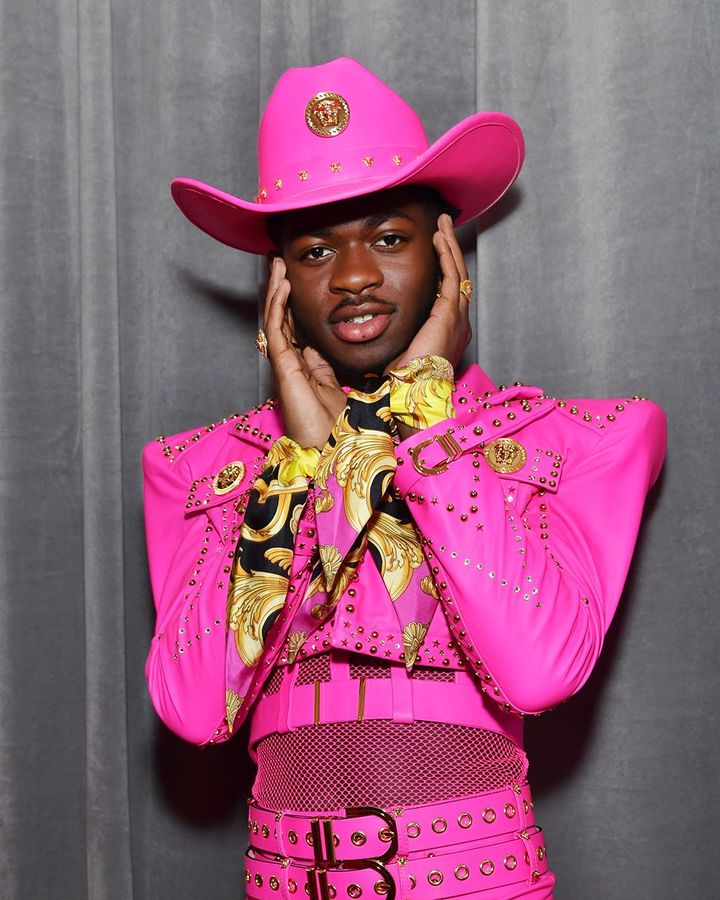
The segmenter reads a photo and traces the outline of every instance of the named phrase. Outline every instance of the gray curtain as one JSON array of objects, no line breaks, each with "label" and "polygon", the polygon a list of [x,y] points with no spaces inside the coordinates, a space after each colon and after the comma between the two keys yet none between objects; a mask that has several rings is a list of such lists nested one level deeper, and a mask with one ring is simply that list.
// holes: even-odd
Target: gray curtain
[{"label": "gray curtain", "polygon": [[153,436],[207,423],[255,403],[269,387],[251,342],[257,325],[258,261],[214,243],[187,223],[169,200],[168,182],[177,175],[195,176],[245,196],[255,195],[255,139],[259,113],[280,71],[346,54],[357,57],[403,94],[421,113],[431,139],[474,110],[497,108],[515,116],[525,128],[528,160],[515,191],[466,240],[477,275],[474,354],[497,382],[536,382],[559,396],[646,394],[667,409],[671,444],[664,475],[652,495],[625,598],[596,672],[582,694],[527,726],[538,815],[546,830],[560,900],[706,898],[717,895],[718,715],[717,539],[709,506],[717,498],[718,254],[718,2],[707,1],[434,0],[205,0],[4,0],[0,6],[1,189],[0,452],[2,467],[0,602],[0,894],[9,900],[243,897],[244,801],[252,775],[243,737],[208,752],[184,745],[156,722],[145,692],[143,666],[153,620],[144,556],[139,453]]}]

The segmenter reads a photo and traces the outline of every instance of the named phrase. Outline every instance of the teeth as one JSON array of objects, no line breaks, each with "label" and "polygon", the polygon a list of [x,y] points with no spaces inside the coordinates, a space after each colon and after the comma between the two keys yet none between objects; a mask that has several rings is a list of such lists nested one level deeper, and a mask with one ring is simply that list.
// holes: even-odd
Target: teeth
[{"label": "teeth", "polygon": [[374,317],[372,316],[374,315],[368,314],[367,315],[359,316],[346,320],[348,322],[354,324],[361,324],[370,320]]}]

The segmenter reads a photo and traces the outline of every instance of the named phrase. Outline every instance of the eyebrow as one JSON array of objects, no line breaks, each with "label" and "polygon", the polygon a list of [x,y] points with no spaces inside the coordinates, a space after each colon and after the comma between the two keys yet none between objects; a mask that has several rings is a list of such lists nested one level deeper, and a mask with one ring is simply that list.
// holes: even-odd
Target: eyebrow
[{"label": "eyebrow", "polygon": [[[370,215],[363,220],[363,227],[366,231],[377,227],[387,221],[394,218],[399,218],[407,220],[411,222],[414,221],[411,216],[401,210],[394,209],[390,209]],[[324,238],[330,236],[332,232],[331,228],[324,229],[320,228],[310,230],[297,234],[293,239],[300,237],[317,237]]]}]

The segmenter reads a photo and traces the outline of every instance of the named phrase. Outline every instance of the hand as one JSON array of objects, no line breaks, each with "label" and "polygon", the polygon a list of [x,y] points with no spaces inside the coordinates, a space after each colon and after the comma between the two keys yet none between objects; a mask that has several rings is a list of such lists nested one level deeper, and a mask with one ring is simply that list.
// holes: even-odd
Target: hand
[{"label": "hand", "polygon": [[287,436],[303,447],[315,447],[322,450],[335,423],[346,402],[346,397],[329,363],[310,345],[301,350],[296,342],[291,312],[288,306],[290,284],[286,276],[286,266],[281,257],[274,257],[267,291],[263,326],[268,342],[268,351]]},{"label": "hand", "polygon": [[417,358],[432,355],[440,356],[446,359],[455,367],[469,343],[472,335],[468,312],[470,300],[459,291],[460,282],[468,278],[466,265],[454,231],[451,218],[448,214],[442,214],[438,220],[438,230],[433,236],[433,243],[438,256],[442,275],[440,290],[427,320],[422,326],[406,351],[393,361],[386,370],[400,367]]}]

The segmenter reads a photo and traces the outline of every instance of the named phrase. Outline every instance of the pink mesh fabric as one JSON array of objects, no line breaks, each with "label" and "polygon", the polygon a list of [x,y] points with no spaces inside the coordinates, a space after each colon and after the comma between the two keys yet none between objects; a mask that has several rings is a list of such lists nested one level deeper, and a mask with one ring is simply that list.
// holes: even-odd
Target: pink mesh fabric
[{"label": "pink mesh fabric", "polygon": [[364,660],[360,655],[354,655],[349,667],[350,677],[356,679],[361,677],[372,678],[391,678],[390,664],[368,660]]},{"label": "pink mesh fabric", "polygon": [[443,670],[436,668],[424,667],[414,667],[411,674],[411,680],[420,680],[446,682],[453,683],[455,680],[455,673],[451,670]]},{"label": "pink mesh fabric", "polygon": [[296,681],[297,685],[309,684],[315,681],[326,682],[331,680],[330,663],[330,656],[327,652],[300,661],[298,665],[298,671]]},{"label": "pink mesh fabric", "polygon": [[284,674],[284,669],[279,667],[274,669],[267,681],[263,689],[264,696],[270,696],[276,693],[280,688]]},{"label": "pink mesh fabric", "polygon": [[509,786],[526,780],[527,764],[525,754],[508,738],[488,730],[434,722],[396,723],[384,719],[306,726],[290,733],[271,735],[259,742],[257,749],[258,770],[253,792],[256,802],[269,809],[311,812],[338,810],[347,806],[370,805],[386,807],[434,802]]}]

